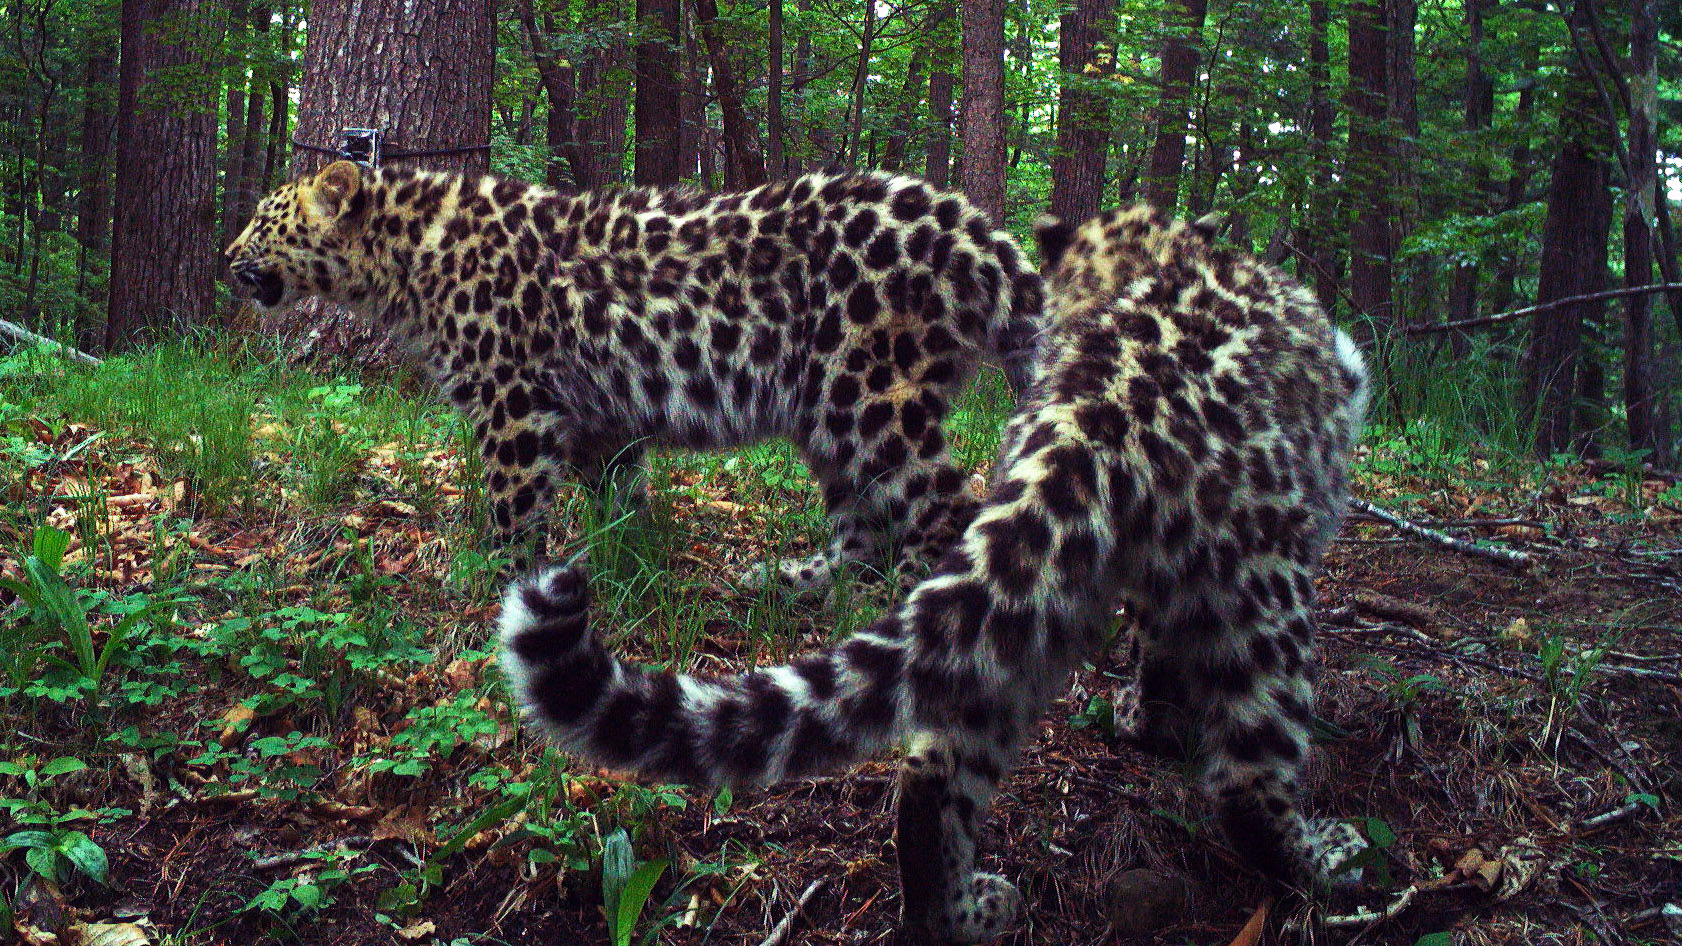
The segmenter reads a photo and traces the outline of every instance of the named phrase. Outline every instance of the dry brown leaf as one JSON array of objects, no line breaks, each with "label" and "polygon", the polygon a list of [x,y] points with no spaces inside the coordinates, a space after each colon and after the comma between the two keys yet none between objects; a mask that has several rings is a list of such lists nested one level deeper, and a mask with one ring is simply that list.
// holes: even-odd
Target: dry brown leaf
[{"label": "dry brown leaf", "polygon": [[1261,940],[1272,903],[1271,896],[1261,902],[1243,927],[1228,946],[1256,946]]},{"label": "dry brown leaf", "polygon": [[89,924],[74,924],[65,931],[67,940],[79,946],[148,946],[151,942],[150,937],[144,929],[133,923],[93,923]]},{"label": "dry brown leaf", "polygon": [[422,920],[396,931],[396,935],[401,939],[414,941],[433,934],[436,929],[435,924],[428,920]]},{"label": "dry brown leaf", "polygon": [[223,715],[224,728],[217,739],[222,748],[229,748],[238,743],[256,717],[255,710],[242,704],[236,704]]}]

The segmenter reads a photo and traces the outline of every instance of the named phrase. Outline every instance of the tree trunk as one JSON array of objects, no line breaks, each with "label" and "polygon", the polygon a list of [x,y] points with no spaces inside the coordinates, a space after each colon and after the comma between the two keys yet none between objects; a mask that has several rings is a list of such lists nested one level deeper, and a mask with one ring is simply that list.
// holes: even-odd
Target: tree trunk
[{"label": "tree trunk", "polygon": [[[1468,36],[1465,56],[1464,127],[1468,138],[1476,143],[1490,127],[1494,106],[1494,86],[1483,70],[1484,9],[1491,0],[1464,0],[1464,12]],[[1448,321],[1465,320],[1475,316],[1480,272],[1479,261],[1469,255],[1457,263],[1453,273],[1445,316]],[[1465,193],[1471,202],[1470,211],[1477,217],[1487,216],[1493,205],[1490,168],[1482,148],[1474,144],[1470,186]],[[1467,337],[1463,332],[1456,332],[1450,337],[1456,356],[1464,356]]]},{"label": "tree trunk", "polygon": [[216,268],[215,223],[215,84],[209,83],[196,87],[167,82],[175,74],[204,74],[214,69],[214,18],[201,0],[126,0],[122,3],[114,231],[105,342],[107,349],[126,348],[177,328],[205,324],[211,315]]},{"label": "tree trunk", "polygon": [[262,172],[265,131],[265,101],[269,84],[268,71],[261,64],[269,52],[271,10],[266,0],[258,0],[250,5],[250,18],[253,34],[254,56],[250,84],[246,98],[247,112],[244,124],[244,138],[241,144],[242,158],[241,162],[242,174],[235,188],[235,219],[242,221],[249,217],[264,190]]},{"label": "tree trunk", "polygon": [[1302,245],[1298,257],[1298,276],[1306,283],[1311,282],[1318,302],[1327,313],[1333,312],[1338,295],[1338,258],[1335,235],[1341,228],[1336,225],[1339,203],[1332,172],[1334,163],[1333,142],[1335,116],[1330,87],[1328,31],[1331,21],[1326,0],[1310,1],[1308,123],[1313,170],[1310,176],[1311,186],[1305,202]]},{"label": "tree trunk", "polygon": [[[1388,238],[1391,269],[1391,322],[1404,329],[1412,312],[1424,309],[1437,293],[1429,274],[1434,260],[1420,255],[1406,261],[1397,261],[1396,255],[1415,227],[1421,214],[1418,145],[1420,130],[1417,102],[1416,33],[1418,14],[1416,0],[1383,0],[1385,15],[1385,46],[1388,54],[1386,92],[1388,119],[1390,179],[1385,194],[1390,207],[1390,232]],[[1401,266],[1407,270],[1398,278],[1394,268]]]},{"label": "tree trunk", "polygon": [[1395,143],[1389,120],[1387,64],[1389,60],[1384,11],[1379,0],[1354,0],[1349,7],[1349,154],[1347,176],[1355,205],[1350,254],[1350,297],[1357,314],[1362,320],[1356,330],[1362,341],[1369,342],[1378,334],[1387,334],[1393,318],[1392,284],[1394,251],[1391,153]]},{"label": "tree trunk", "polygon": [[[1510,151],[1509,165],[1512,171],[1501,189],[1503,194],[1500,211],[1504,213],[1515,209],[1525,202],[1534,165],[1530,143],[1531,127],[1535,110],[1536,90],[1539,84],[1540,42],[1528,37],[1522,52],[1518,74],[1523,83],[1509,126],[1518,130],[1518,139]],[[1489,308],[1497,313],[1514,308],[1514,288],[1519,268],[1518,253],[1504,253],[1497,262],[1489,293]]]},{"label": "tree trunk", "polygon": [[929,110],[930,126],[925,159],[925,176],[935,187],[944,188],[949,185],[953,119],[952,109],[956,81],[952,69],[953,52],[951,43],[953,10],[950,2],[941,2],[935,6],[929,29],[931,46],[935,47],[929,81]]},{"label": "tree trunk", "polygon": [[101,253],[109,247],[111,216],[111,195],[109,158],[113,126],[112,88],[107,80],[116,65],[116,58],[109,46],[96,43],[86,57],[83,83],[84,99],[79,148],[80,156],[76,239],[85,253]]},{"label": "tree trunk", "polygon": [[677,107],[680,93],[680,68],[678,52],[681,26],[679,0],[636,0],[637,40],[635,51],[635,183],[640,186],[668,186],[677,184],[680,178],[679,155],[680,116]]},{"label": "tree trunk", "polygon": [[963,96],[961,110],[961,130],[962,152],[959,171],[960,187],[978,207],[1002,224],[1004,205],[1004,177],[1007,139],[1004,124],[1004,74],[1003,51],[1005,0],[973,0],[966,3],[961,17],[963,57]]},{"label": "tree trunk", "polygon": [[[403,0],[316,0],[311,9],[300,94],[297,140],[318,147],[336,147],[341,129],[349,127],[382,128],[386,150],[448,150],[452,153],[389,160],[412,166],[480,173],[487,171],[495,49],[495,24],[490,0],[445,0],[419,5]],[[303,352],[367,353],[361,357],[384,358],[388,346],[381,332],[335,307],[312,303],[298,308],[296,317],[279,319],[281,334],[309,336]],[[295,155],[295,173],[311,175],[332,159],[330,155],[302,150]]]},{"label": "tree trunk", "polygon": [[928,58],[926,47],[919,45],[913,52],[907,66],[906,78],[901,90],[892,132],[885,143],[881,165],[886,170],[901,172],[905,170],[907,151],[917,125],[917,111],[922,102],[922,93],[927,84],[925,75]]},{"label": "tree trunk", "polygon": [[[1594,146],[1571,131],[1553,161],[1536,304],[1599,291],[1604,281],[1606,240],[1611,216],[1607,168]],[[1542,458],[1567,450],[1573,445],[1574,396],[1578,389],[1577,375],[1583,324],[1594,319],[1592,307],[1604,306],[1604,302],[1566,305],[1536,315],[1524,368],[1524,403],[1535,419],[1537,431],[1536,452]]]},{"label": "tree trunk", "polygon": [[244,37],[249,11],[243,0],[233,0],[228,5],[229,17],[224,45],[227,51],[227,60],[224,67],[227,79],[224,101],[224,127],[222,161],[221,226],[220,245],[225,247],[231,243],[245,223],[243,218],[236,219],[238,186],[244,175],[244,142],[247,113],[246,98],[247,89],[246,76],[250,63],[249,46]]},{"label": "tree trunk", "polygon": [[1115,65],[1111,18],[1116,0],[1080,0],[1061,14],[1059,37],[1059,66],[1062,78],[1057,119],[1057,143],[1051,166],[1053,182],[1049,212],[1066,221],[1080,221],[1096,214],[1100,208],[1109,139],[1109,115],[1106,97],[1088,84],[1111,75]]},{"label": "tree trunk", "polygon": [[749,119],[737,81],[735,65],[728,54],[729,46],[720,23],[716,0],[695,0],[699,29],[712,66],[713,83],[723,119],[727,187],[739,189],[753,188],[766,183],[764,159],[760,148],[756,124]]},{"label": "tree trunk", "polygon": [[848,133],[846,145],[847,159],[853,166],[861,165],[862,127],[870,60],[876,25],[876,3],[867,1],[864,5],[864,19],[860,43],[860,50],[851,89]]},{"label": "tree trunk", "polygon": [[1166,39],[1161,56],[1160,89],[1157,111],[1157,129],[1146,179],[1146,197],[1150,203],[1171,213],[1177,208],[1179,182],[1183,167],[1190,91],[1196,76],[1208,0],[1173,0],[1166,12]]},{"label": "tree trunk", "polygon": [[[1631,7],[1631,32],[1628,85],[1630,92],[1629,124],[1627,146],[1629,176],[1623,221],[1625,285],[1632,288],[1652,284],[1652,240],[1656,216],[1655,185],[1657,177],[1655,128],[1657,93],[1656,48],[1657,43],[1656,0],[1633,0]],[[1652,354],[1654,342],[1650,294],[1637,294],[1626,298],[1624,309],[1624,401],[1628,425],[1628,442],[1631,450],[1647,450],[1653,462],[1668,462],[1670,450],[1669,434],[1660,411],[1653,378]]]},{"label": "tree trunk", "polygon": [[784,114],[783,91],[784,63],[783,0],[770,0],[768,30],[767,95],[767,171],[770,178],[784,178],[789,172],[784,147]]}]

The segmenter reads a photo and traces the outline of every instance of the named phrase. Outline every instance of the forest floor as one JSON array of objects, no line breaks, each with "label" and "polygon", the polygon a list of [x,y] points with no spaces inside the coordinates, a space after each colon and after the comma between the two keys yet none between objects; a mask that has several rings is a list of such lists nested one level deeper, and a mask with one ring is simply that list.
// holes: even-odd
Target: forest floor
[{"label": "forest floor", "polygon": [[[804,903],[787,943],[892,943],[898,899],[892,848],[893,760],[880,759],[844,775],[729,796],[623,783],[574,765],[516,727],[489,650],[500,562],[478,551],[483,503],[453,420],[416,391],[268,376],[178,353],[87,373],[0,362],[0,577],[0,803],[15,823],[1,829],[0,928],[27,943],[578,944],[756,945]],[[1188,762],[1148,758],[1113,739],[1107,696],[1127,668],[1109,656],[1078,676],[1001,794],[986,835],[985,868],[1015,879],[1029,906],[1008,944],[1556,944],[1678,942],[1682,873],[1682,486],[1637,467],[1504,461],[1413,427],[1371,433],[1358,461],[1357,494],[1407,518],[1530,556],[1524,567],[1441,548],[1359,515],[1347,522],[1321,580],[1322,670],[1311,808],[1353,821],[1376,847],[1358,896],[1315,906],[1295,894],[1271,900],[1208,823]],[[560,526],[591,544],[595,597],[619,647],[640,659],[718,672],[817,646],[870,619],[867,595],[802,605],[725,579],[751,560],[806,548],[823,533],[816,497],[785,447],[658,458],[648,508],[612,523],[589,496],[566,496]],[[1006,402],[982,391],[953,422],[964,462],[984,463]]]}]

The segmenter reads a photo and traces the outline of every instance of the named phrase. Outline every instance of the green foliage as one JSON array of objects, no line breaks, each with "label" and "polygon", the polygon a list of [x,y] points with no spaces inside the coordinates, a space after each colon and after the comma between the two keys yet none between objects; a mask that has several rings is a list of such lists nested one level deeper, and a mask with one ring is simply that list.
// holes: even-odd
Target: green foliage
[{"label": "green foliage", "polygon": [[38,767],[21,762],[0,761],[0,776],[21,780],[25,790],[24,797],[0,797],[0,810],[5,810],[15,824],[26,827],[0,839],[0,857],[22,850],[28,870],[50,882],[62,883],[79,874],[103,885],[107,879],[107,859],[104,851],[83,832],[70,827],[73,823],[90,820],[112,820],[128,813],[109,808],[92,811],[78,807],[62,813],[42,797],[41,791],[47,781],[88,769],[86,763],[74,757],[61,756],[48,761]]},{"label": "green foliage", "polygon": [[604,911],[608,921],[611,946],[630,946],[637,922],[660,876],[670,864],[665,858],[638,863],[631,848],[629,837],[622,828],[604,838],[602,857],[602,882]]}]

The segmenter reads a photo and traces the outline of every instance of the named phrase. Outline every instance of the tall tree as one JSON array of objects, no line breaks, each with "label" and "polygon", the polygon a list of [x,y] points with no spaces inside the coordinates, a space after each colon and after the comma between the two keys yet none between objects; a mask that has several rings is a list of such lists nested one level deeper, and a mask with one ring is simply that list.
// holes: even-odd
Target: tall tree
[{"label": "tall tree", "polygon": [[[1656,50],[1658,39],[1656,14],[1657,0],[1632,0],[1628,86],[1629,92],[1627,155],[1629,176],[1623,221],[1625,284],[1632,289],[1651,284],[1655,217],[1657,78]],[[1670,449],[1669,434],[1654,386],[1652,356],[1654,342],[1650,294],[1628,296],[1624,306],[1624,396],[1630,448],[1648,451],[1655,460],[1668,460]]]},{"label": "tall tree", "polygon": [[1161,55],[1160,90],[1156,116],[1157,129],[1146,178],[1146,198],[1151,204],[1172,212],[1178,204],[1179,183],[1184,164],[1190,92],[1196,76],[1208,0],[1172,0],[1165,8],[1165,40]]},{"label": "tall tree", "polygon": [[205,324],[211,315],[216,267],[215,219],[216,84],[183,82],[180,77],[212,72],[216,18],[208,0],[122,0],[114,228],[105,345],[114,349],[136,344],[170,326]]},{"label": "tall tree", "polygon": [[1059,34],[1059,65],[1062,77],[1057,122],[1056,150],[1052,160],[1051,213],[1065,220],[1082,220],[1097,213],[1101,203],[1104,173],[1109,144],[1109,114],[1106,94],[1091,84],[1113,74],[1115,64],[1110,18],[1115,8],[1115,0],[1079,0],[1062,12]]},{"label": "tall tree", "polygon": [[1004,181],[1007,141],[1004,119],[1004,67],[1003,56],[1005,13],[1005,0],[966,0],[961,18],[963,57],[963,95],[961,109],[961,133],[962,152],[959,171],[960,187],[977,206],[1002,222],[1004,205]]},{"label": "tall tree", "polygon": [[80,126],[76,238],[80,249],[77,291],[85,289],[89,256],[102,254],[109,246],[112,210],[111,165],[110,159],[115,118],[113,104],[117,90],[108,80],[117,63],[113,39],[102,30],[90,30],[84,56],[82,117]]},{"label": "tall tree", "polygon": [[1357,328],[1363,339],[1370,339],[1374,333],[1387,331],[1393,317],[1392,291],[1394,250],[1390,159],[1394,142],[1388,104],[1389,81],[1387,65],[1390,61],[1385,9],[1381,0],[1352,0],[1349,9],[1348,169],[1349,193],[1354,205],[1349,268],[1351,302],[1362,321]]},{"label": "tall tree", "polygon": [[953,60],[957,57],[951,41],[952,34],[953,9],[950,0],[937,0],[930,21],[931,44],[933,48],[929,80],[929,135],[926,151],[924,176],[937,187],[945,188],[949,183],[953,120],[952,112],[956,79],[953,70]]},{"label": "tall tree", "polygon": [[719,16],[716,0],[696,0],[698,23],[712,69],[713,85],[723,118],[726,162],[726,185],[733,188],[752,188],[766,181],[765,162],[759,145],[757,125],[750,119],[745,107],[735,64],[729,54],[731,46],[726,37]]},{"label": "tall tree", "polygon": [[1332,312],[1338,295],[1339,267],[1334,237],[1341,228],[1337,225],[1338,193],[1334,186],[1334,110],[1330,81],[1330,57],[1328,37],[1330,16],[1326,0],[1309,0],[1309,94],[1307,122],[1309,131],[1311,171],[1309,191],[1304,202],[1303,244],[1298,255],[1298,276],[1306,281],[1311,279],[1318,302],[1328,312]]},{"label": "tall tree", "polygon": [[[487,170],[495,48],[493,9],[490,0],[443,0],[419,5],[403,0],[316,0],[311,7],[300,93],[296,140],[307,147],[295,156],[295,174],[312,174],[331,160],[343,128],[383,129],[383,147],[390,152],[424,152],[413,156],[390,156],[387,161],[480,174]],[[303,306],[279,327],[288,334],[308,333],[307,355],[319,350],[384,355],[384,342],[369,337],[370,328],[341,310]]]},{"label": "tall tree", "polygon": [[767,84],[767,146],[766,150],[767,170],[771,178],[787,177],[789,170],[785,153],[784,98],[783,94],[784,70],[783,0],[770,0],[768,15]]},{"label": "tall tree", "polygon": [[[1467,32],[1465,52],[1464,105],[1464,129],[1471,142],[1471,179],[1465,195],[1472,215],[1483,216],[1490,212],[1494,198],[1489,160],[1480,142],[1492,122],[1494,111],[1494,86],[1484,68],[1483,46],[1485,8],[1492,0],[1463,0],[1463,11]],[[1471,318],[1475,312],[1480,271],[1478,258],[1469,256],[1458,262],[1453,271],[1445,316],[1449,321],[1457,321]],[[1456,333],[1454,340],[1457,352],[1463,349],[1464,336]]]},{"label": "tall tree", "polygon": [[678,162],[680,125],[677,105],[681,89],[678,53],[681,25],[679,0],[636,0],[637,42],[635,49],[635,184],[646,186],[669,186],[679,182]]},{"label": "tall tree", "polygon": [[859,37],[859,51],[850,96],[849,123],[846,147],[848,161],[856,166],[861,164],[861,153],[863,118],[872,51],[876,30],[876,3],[868,2],[863,5],[864,18]]}]

